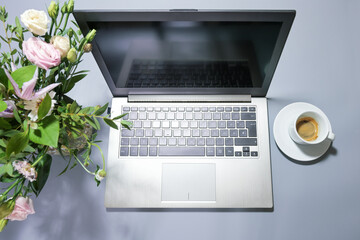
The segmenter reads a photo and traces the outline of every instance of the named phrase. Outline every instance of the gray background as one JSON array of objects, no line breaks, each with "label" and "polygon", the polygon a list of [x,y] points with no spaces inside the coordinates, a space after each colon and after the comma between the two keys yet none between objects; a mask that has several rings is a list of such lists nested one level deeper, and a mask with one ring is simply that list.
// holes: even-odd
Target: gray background
[{"label": "gray background", "polygon": [[[274,212],[204,211],[137,211],[107,212],[104,206],[104,183],[97,189],[94,180],[78,168],[60,177],[56,176],[66,164],[61,158],[54,159],[49,180],[41,195],[35,202],[36,213],[23,222],[11,222],[0,236],[1,239],[37,239],[41,240],[76,239],[212,239],[360,239],[360,163],[359,152],[360,120],[359,100],[360,82],[358,77],[360,32],[359,27],[360,13],[360,1],[351,0],[285,1],[278,0],[266,1],[216,0],[148,1],[135,0],[129,1],[105,0],[97,1],[77,0],[76,9],[158,9],[181,8],[224,9],[296,9],[297,15],[268,94],[271,154],[273,182]],[[284,156],[277,147],[272,134],[272,127],[275,116],[286,105],[298,101],[310,102],[320,108],[328,115],[337,138],[328,154],[319,161],[310,165],[304,165],[291,161]],[[91,74],[71,91],[71,95],[84,105],[103,104],[111,99],[111,94],[91,54],[87,54],[82,68],[91,69]],[[44,9],[51,1],[40,0],[4,0],[0,5],[6,4],[12,20],[28,8]],[[108,128],[104,125],[98,136],[104,140],[101,146],[107,156]],[[95,151],[93,155],[94,160],[100,162],[100,155]]]}]

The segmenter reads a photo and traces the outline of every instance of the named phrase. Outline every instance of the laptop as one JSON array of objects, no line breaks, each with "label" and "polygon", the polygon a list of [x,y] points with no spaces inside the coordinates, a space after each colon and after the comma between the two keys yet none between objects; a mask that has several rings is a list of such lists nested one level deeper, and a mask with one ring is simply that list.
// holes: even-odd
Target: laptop
[{"label": "laptop", "polygon": [[128,114],[123,118],[133,123],[132,129],[128,130],[119,126],[119,130],[110,129],[105,204],[106,208],[273,208],[273,202],[267,104],[266,95],[295,16],[295,11],[221,10],[188,10],[110,11],[82,10],[73,13],[83,33],[87,33],[90,29],[97,29],[92,52],[113,95],[110,115]]}]

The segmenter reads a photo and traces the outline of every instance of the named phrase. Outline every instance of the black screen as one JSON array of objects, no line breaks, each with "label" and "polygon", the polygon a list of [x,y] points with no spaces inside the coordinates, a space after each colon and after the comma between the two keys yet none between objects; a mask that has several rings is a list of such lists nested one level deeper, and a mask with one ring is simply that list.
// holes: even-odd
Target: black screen
[{"label": "black screen", "polygon": [[262,88],[267,72],[267,67],[270,63],[282,24],[281,22],[211,22],[187,21],[149,22],[135,21],[133,22],[89,22],[89,27],[97,29],[96,43],[112,78],[117,88],[166,88],[170,87],[183,88]]}]

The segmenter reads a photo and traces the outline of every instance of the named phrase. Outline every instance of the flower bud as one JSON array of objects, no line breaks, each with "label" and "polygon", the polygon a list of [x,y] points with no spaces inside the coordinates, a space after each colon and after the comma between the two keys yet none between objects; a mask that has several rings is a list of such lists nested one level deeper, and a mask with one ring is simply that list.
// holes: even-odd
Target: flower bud
[{"label": "flower bud", "polygon": [[0,219],[4,218],[11,214],[14,209],[15,205],[15,201],[11,199],[6,202],[2,203],[0,206]]},{"label": "flower bud", "polygon": [[67,4],[65,3],[61,9],[62,14],[65,14],[67,11]]},{"label": "flower bud", "polygon": [[0,195],[0,203],[4,202],[7,198],[6,195]]},{"label": "flower bud", "polygon": [[106,175],[106,171],[102,169],[99,169],[95,174],[95,179],[99,181],[99,182],[103,180]]},{"label": "flower bud", "polygon": [[87,42],[91,42],[94,38],[96,34],[96,30],[94,29],[92,30],[87,34],[85,38],[86,38]]},{"label": "flower bud", "polygon": [[106,178],[106,171],[104,170],[100,170],[99,172],[99,176],[104,178],[105,176]]},{"label": "flower bud", "polygon": [[0,85],[0,94],[6,92],[6,88],[1,82]]},{"label": "flower bud", "polygon": [[74,30],[71,28],[70,28],[67,34],[70,38],[74,35]]},{"label": "flower bud", "polygon": [[48,12],[49,16],[53,19],[56,19],[58,15],[59,11],[59,6],[54,2],[56,1],[52,1],[50,4],[50,6],[48,8]]},{"label": "flower bud", "polygon": [[7,219],[1,219],[0,222],[0,232],[2,232],[2,231],[5,227],[7,225],[8,221]]},{"label": "flower bud", "polygon": [[92,50],[92,44],[90,43],[86,43],[88,44],[85,44],[84,48],[84,52],[91,52]]},{"label": "flower bud", "polygon": [[70,0],[67,6],[67,11],[68,13],[72,13],[74,9],[74,0]]},{"label": "flower bud", "polygon": [[67,59],[72,63],[74,63],[77,59],[77,55],[76,50],[75,48],[71,48],[67,54]]}]

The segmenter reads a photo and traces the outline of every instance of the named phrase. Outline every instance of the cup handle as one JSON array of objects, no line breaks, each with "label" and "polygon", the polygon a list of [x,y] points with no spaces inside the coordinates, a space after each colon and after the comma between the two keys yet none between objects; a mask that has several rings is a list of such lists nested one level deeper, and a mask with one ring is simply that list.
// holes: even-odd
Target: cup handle
[{"label": "cup handle", "polygon": [[335,137],[335,134],[331,132],[329,132],[328,137],[329,140],[334,141]]}]

